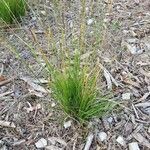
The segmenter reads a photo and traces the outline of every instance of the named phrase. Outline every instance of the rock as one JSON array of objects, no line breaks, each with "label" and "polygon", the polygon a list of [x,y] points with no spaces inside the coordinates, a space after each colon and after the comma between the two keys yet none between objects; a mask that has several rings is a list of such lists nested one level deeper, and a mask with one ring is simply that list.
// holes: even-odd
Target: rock
[{"label": "rock", "polygon": [[129,150],[140,150],[140,149],[137,142],[131,142],[133,143],[129,143]]},{"label": "rock", "polygon": [[45,16],[46,15],[46,11],[43,10],[42,12],[41,10],[41,14]]},{"label": "rock", "polygon": [[126,143],[123,137],[122,136],[117,136],[119,137],[115,140],[121,145],[124,146],[126,146]]},{"label": "rock", "polygon": [[107,121],[111,124],[113,121],[113,117],[109,117],[108,119],[107,117]]},{"label": "rock", "polygon": [[92,19],[88,19],[87,21],[87,25],[93,25],[91,24],[95,21]]},{"label": "rock", "polygon": [[98,132],[98,137],[102,143],[104,141],[107,139],[107,134],[105,132],[101,132],[99,134]]},{"label": "rock", "polygon": [[123,93],[122,95],[122,99],[125,100],[130,100],[131,94],[132,93]]},{"label": "rock", "polygon": [[35,145],[36,147],[40,149],[41,148],[45,148],[47,145],[47,140],[46,140],[43,138],[42,138],[36,142]]},{"label": "rock", "polygon": [[70,120],[64,123],[64,128],[69,128],[71,125],[72,121]]},{"label": "rock", "polygon": [[56,105],[56,103],[52,102],[51,107],[55,107]]}]

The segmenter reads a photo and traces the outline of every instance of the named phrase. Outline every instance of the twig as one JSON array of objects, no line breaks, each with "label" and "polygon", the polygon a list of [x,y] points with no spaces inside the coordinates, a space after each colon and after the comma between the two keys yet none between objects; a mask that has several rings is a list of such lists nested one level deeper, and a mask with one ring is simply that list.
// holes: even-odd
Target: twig
[{"label": "twig", "polygon": [[1,94],[0,93],[0,98],[13,93],[13,91],[8,91],[6,92],[5,92]]},{"label": "twig", "polygon": [[10,79],[5,80],[1,82],[0,81],[0,86],[2,86],[11,82],[14,78],[10,78]]},{"label": "twig", "polygon": [[2,64],[1,70],[0,73],[0,77],[3,73],[4,69],[4,65]]},{"label": "twig", "polygon": [[134,105],[132,104],[133,109],[137,118],[138,120],[139,118],[138,114]]},{"label": "twig", "polygon": [[91,146],[94,136],[92,133],[90,133],[87,138],[86,144],[85,145],[84,150],[89,150]]}]

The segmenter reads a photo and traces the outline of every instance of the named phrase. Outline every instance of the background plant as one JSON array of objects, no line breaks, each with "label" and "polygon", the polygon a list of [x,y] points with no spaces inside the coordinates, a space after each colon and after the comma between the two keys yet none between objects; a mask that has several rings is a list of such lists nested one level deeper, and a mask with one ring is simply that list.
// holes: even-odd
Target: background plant
[{"label": "background plant", "polygon": [[25,15],[26,8],[26,4],[25,0],[1,0],[0,3],[0,19],[5,22],[7,23],[11,23],[16,22],[21,19],[22,18],[20,17]]}]

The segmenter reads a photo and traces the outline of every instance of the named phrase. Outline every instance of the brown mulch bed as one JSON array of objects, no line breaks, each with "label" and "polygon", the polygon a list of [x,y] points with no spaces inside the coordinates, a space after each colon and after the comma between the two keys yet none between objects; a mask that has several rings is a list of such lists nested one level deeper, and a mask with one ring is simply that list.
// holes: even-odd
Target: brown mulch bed
[{"label": "brown mulch bed", "polygon": [[[114,0],[112,4],[110,0],[103,0],[100,8],[94,2],[93,14],[88,14],[87,20],[94,18],[97,22],[102,17],[106,26],[103,35],[103,41],[101,50],[99,50],[99,57],[106,72],[103,75],[102,83],[104,91],[110,90],[121,106],[119,110],[114,110],[109,116],[95,119],[89,122],[88,127],[81,127],[78,123],[72,122],[70,127],[64,129],[64,123],[69,121],[58,107],[56,102],[48,95],[47,91],[43,91],[43,87],[47,88],[47,84],[46,74],[42,66],[37,63],[31,52],[29,52],[27,47],[19,41],[15,34],[25,40],[33,44],[36,40],[32,32],[36,33],[42,48],[46,49],[45,29],[50,24],[54,33],[57,33],[56,25],[56,21],[52,15],[48,15],[52,12],[51,4],[47,3],[47,7],[43,8],[41,3],[38,10],[39,16],[45,24],[41,25],[37,18],[30,11],[23,21],[21,28],[8,28],[4,29],[0,28],[0,36],[6,39],[6,43],[0,38],[0,66],[0,149],[5,150],[32,150],[37,149],[36,142],[44,138],[46,144],[43,149],[58,150],[64,149],[71,150],[75,150],[84,149],[88,137],[91,137],[92,144],[90,146],[91,150],[124,150],[128,149],[132,150],[131,145],[135,142],[141,150],[146,150],[150,149],[150,10],[150,4],[149,0]],[[72,22],[80,21],[77,13],[80,4],[78,0],[74,2],[66,1],[67,5],[64,11],[66,21],[68,26],[72,26]],[[21,53],[21,59],[16,58],[7,45],[7,41]],[[101,133],[105,133],[107,137],[103,141],[100,137]],[[106,9],[100,17],[98,9]],[[34,75],[26,65],[32,66],[32,71],[37,72]],[[36,78],[42,79],[42,84],[37,81]],[[111,83],[107,83],[107,78],[111,78]],[[93,28],[89,24],[89,30],[90,32]],[[39,45],[34,45],[36,49]],[[88,2],[87,7],[91,4]]]}]

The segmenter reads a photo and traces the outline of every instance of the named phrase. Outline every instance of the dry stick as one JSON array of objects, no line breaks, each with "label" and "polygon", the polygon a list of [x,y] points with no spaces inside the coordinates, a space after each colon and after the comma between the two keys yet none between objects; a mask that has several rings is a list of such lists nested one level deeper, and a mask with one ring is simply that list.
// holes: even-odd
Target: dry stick
[{"label": "dry stick", "polygon": [[91,146],[94,136],[92,133],[90,133],[87,138],[86,144],[85,145],[84,150],[89,150]]},{"label": "dry stick", "polygon": [[4,65],[2,64],[1,70],[0,73],[0,77],[3,73],[4,69]]},{"label": "dry stick", "polygon": [[13,93],[13,91],[8,91],[6,92],[5,92],[1,94],[0,93],[0,98]]},{"label": "dry stick", "polygon": [[14,78],[10,78],[10,79],[5,80],[1,82],[0,81],[0,86],[2,86],[11,82]]}]

